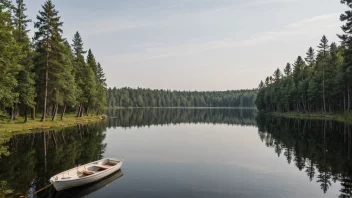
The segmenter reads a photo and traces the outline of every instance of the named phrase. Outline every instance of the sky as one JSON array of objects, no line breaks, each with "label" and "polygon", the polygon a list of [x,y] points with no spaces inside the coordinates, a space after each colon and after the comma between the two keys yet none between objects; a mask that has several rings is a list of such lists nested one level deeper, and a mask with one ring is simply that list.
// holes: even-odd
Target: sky
[{"label": "sky", "polygon": [[[261,80],[272,74],[276,68],[283,69],[287,62],[293,63],[297,56],[304,56],[310,46],[316,48],[321,38],[325,33],[330,42],[340,43],[336,35],[341,33],[339,17],[347,8],[336,0],[159,0],[52,0],[58,10],[63,22],[64,37],[71,41],[75,32],[79,31],[83,39],[85,49],[91,49],[105,71],[109,87],[124,87],[181,90],[227,90],[256,88]],[[28,7],[27,14],[34,22],[37,14],[45,0],[24,0]],[[34,24],[28,26],[34,31]]]}]

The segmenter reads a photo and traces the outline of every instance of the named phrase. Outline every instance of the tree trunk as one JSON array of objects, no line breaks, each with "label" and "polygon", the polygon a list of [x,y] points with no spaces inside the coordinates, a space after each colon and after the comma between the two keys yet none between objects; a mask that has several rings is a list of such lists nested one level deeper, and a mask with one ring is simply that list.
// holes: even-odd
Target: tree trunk
[{"label": "tree trunk", "polygon": [[348,97],[347,95],[348,99],[347,97],[347,104],[348,102],[347,107],[347,111],[351,110],[350,109],[350,89],[348,86]]},{"label": "tree trunk", "polygon": [[302,96],[301,95],[302,99],[302,103],[304,111],[305,112],[307,112],[306,107],[305,100],[304,102],[304,97]]},{"label": "tree trunk", "polygon": [[82,103],[79,113],[79,116],[77,117],[82,117],[83,115],[84,107]]},{"label": "tree trunk", "polygon": [[346,94],[344,90],[343,99],[344,112],[346,112]]},{"label": "tree trunk", "polygon": [[28,108],[29,107],[25,106],[24,119],[25,124],[28,120],[28,111],[27,113]]},{"label": "tree trunk", "polygon": [[14,108],[12,108],[14,107],[10,108],[10,119],[9,120],[10,122],[14,120]]},{"label": "tree trunk", "polygon": [[81,105],[79,105],[76,117],[80,117],[81,110],[82,106],[82,103],[79,104]]},{"label": "tree trunk", "polygon": [[84,117],[83,116],[85,109],[83,105],[82,104],[81,115],[80,117]]},{"label": "tree trunk", "polygon": [[49,115],[54,116],[55,111],[56,107],[56,104],[55,104],[51,105],[50,111],[52,113]]},{"label": "tree trunk", "polygon": [[17,102],[14,106],[14,109],[13,120],[17,120],[16,119],[19,113],[18,105]]},{"label": "tree trunk", "polygon": [[87,106],[86,113],[87,116],[89,116],[89,106]]},{"label": "tree trunk", "polygon": [[61,115],[61,119],[59,120],[63,120],[63,119],[66,109],[66,103],[63,108],[62,114]]},{"label": "tree trunk", "polygon": [[47,110],[46,105],[47,107],[47,102],[48,86],[48,72],[49,60],[48,62],[49,57],[49,53],[47,53],[46,66],[45,81],[45,90],[44,97],[43,112],[41,120],[41,122],[45,122],[45,121]]},{"label": "tree trunk", "polygon": [[35,120],[36,115],[35,108],[34,106],[31,111],[31,116],[32,120]]},{"label": "tree trunk", "polygon": [[326,111],[325,96],[325,64],[323,64],[323,110],[324,114]]},{"label": "tree trunk", "polygon": [[54,121],[57,114],[58,108],[58,103],[56,103],[53,108],[53,112],[52,121]]}]

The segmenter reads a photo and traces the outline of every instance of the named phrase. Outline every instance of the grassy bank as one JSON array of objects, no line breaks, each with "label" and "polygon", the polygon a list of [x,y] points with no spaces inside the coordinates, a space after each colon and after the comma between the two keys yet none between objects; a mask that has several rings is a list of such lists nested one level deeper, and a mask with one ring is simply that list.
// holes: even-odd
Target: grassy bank
[{"label": "grassy bank", "polygon": [[50,118],[47,118],[46,122],[40,122],[40,118],[39,117],[34,120],[30,119],[29,118],[28,122],[24,123],[24,119],[22,117],[18,117],[15,121],[9,122],[8,123],[8,118],[0,118],[0,134],[5,135],[10,132],[26,131],[33,130],[47,129],[54,128],[72,126],[79,124],[84,124],[92,122],[98,122],[102,120],[102,116],[85,116],[80,118],[76,118],[74,114],[66,114],[63,120],[59,120],[61,119],[59,118],[52,122]]},{"label": "grassy bank", "polygon": [[352,113],[337,113],[333,114],[325,113],[305,113],[291,112],[283,113],[275,112],[270,114],[277,116],[281,116],[290,118],[309,119],[329,120],[334,120],[342,122],[351,122],[352,124]]}]

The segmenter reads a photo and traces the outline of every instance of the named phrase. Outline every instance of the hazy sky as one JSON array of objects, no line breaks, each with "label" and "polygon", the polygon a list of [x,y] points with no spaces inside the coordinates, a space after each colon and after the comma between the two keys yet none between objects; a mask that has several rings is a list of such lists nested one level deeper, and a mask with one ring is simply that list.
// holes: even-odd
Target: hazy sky
[{"label": "hazy sky", "polygon": [[[97,59],[102,64],[108,80],[108,86],[125,87],[123,86],[191,90],[225,90],[257,87],[260,81],[272,73],[278,67],[283,68],[287,62],[293,62],[299,54],[303,56],[310,46],[316,47],[324,33],[330,41],[340,42],[335,35],[340,32],[341,23],[338,16],[348,7],[340,4],[338,0],[127,0],[53,0],[64,22],[64,35],[70,42],[75,31],[79,31],[82,36],[86,49],[91,48]],[[27,14],[34,20],[44,0],[25,0],[28,8]]]}]

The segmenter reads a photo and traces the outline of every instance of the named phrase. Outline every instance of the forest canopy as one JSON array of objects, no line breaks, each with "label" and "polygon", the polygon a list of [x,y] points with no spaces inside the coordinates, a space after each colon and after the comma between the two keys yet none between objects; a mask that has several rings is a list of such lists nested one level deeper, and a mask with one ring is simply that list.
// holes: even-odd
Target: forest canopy
[{"label": "forest canopy", "polygon": [[257,90],[246,90],[224,91],[184,91],[158,90],[147,89],[139,88],[135,89],[131,88],[122,88],[118,89],[114,87],[108,89],[108,101],[107,103],[109,107],[253,107],[255,106],[254,102],[256,98]]}]

